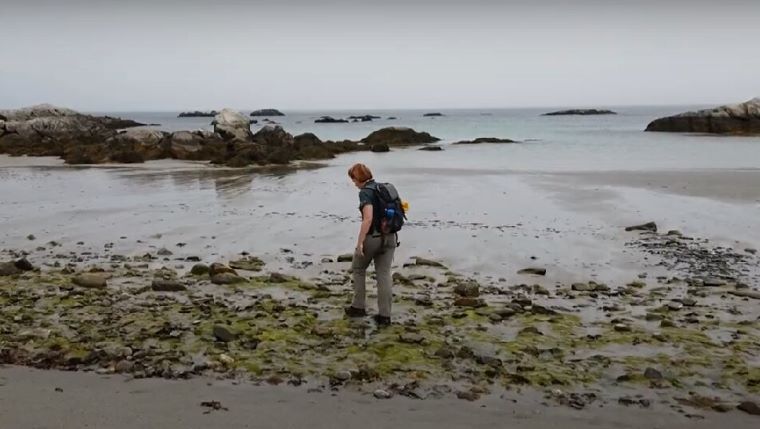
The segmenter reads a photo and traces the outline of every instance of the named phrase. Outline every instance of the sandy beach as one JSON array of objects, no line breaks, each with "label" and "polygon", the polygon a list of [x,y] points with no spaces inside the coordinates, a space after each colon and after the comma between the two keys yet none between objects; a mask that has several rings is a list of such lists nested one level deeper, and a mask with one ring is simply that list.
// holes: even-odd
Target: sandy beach
[{"label": "sandy beach", "polygon": [[[319,428],[350,427],[386,428],[399,427],[432,428],[478,428],[509,427],[529,429],[543,428],[560,422],[569,429],[618,427],[627,429],[674,428],[709,428],[722,425],[738,428],[755,428],[757,418],[741,413],[695,413],[689,418],[659,403],[644,411],[615,404],[606,404],[583,410],[547,406],[539,393],[527,391],[508,391],[488,397],[474,403],[448,399],[422,401],[401,397],[384,400],[351,392],[313,392],[291,387],[254,386],[246,384],[232,385],[228,382],[209,379],[182,381],[150,380],[129,380],[122,376],[104,376],[6,367],[0,369],[0,425],[5,428],[61,429],[79,427],[91,427],[117,429],[138,427],[171,429],[178,428],[198,429],[211,427],[242,428],[291,428],[308,427]],[[200,404],[215,401],[223,410]]]}]

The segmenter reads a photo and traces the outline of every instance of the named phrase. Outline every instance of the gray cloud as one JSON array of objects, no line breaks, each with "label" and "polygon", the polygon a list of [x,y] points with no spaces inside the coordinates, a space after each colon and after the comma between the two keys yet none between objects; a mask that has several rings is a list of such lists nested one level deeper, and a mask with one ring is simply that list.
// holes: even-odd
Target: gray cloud
[{"label": "gray cloud", "polygon": [[222,107],[253,108],[271,106],[287,109],[347,108],[460,107],[718,103],[743,100],[760,94],[760,55],[753,54],[760,39],[760,2],[568,1],[354,1],[310,2],[208,1],[138,2],[92,1],[29,1],[3,0],[4,18],[0,36],[5,41],[0,62],[0,103],[6,108],[46,101],[86,110],[153,110]]}]

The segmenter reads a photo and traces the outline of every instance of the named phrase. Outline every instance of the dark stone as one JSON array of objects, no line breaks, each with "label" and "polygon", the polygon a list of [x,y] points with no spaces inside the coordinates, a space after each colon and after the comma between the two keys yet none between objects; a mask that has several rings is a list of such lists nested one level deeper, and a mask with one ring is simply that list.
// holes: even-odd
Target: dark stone
[{"label": "dark stone", "polygon": [[339,255],[337,258],[337,262],[352,262],[353,260],[353,255],[351,254],[346,254],[342,255]]},{"label": "dark stone", "polygon": [[34,268],[32,264],[25,258],[17,259],[14,263],[15,267],[22,271],[30,271],[34,270]]},{"label": "dark stone", "polygon": [[454,288],[454,292],[458,295],[462,297],[478,297],[480,294],[480,286],[476,282],[472,281],[457,284]]},{"label": "dark stone", "polygon": [[174,292],[183,291],[187,290],[186,286],[175,280],[155,279],[152,283],[151,287],[153,291],[162,292]]},{"label": "dark stone", "polygon": [[441,113],[439,112],[430,112],[432,113],[427,113],[423,114],[423,117],[438,117],[445,116]]},{"label": "dark stone", "polygon": [[486,306],[486,303],[481,299],[469,297],[461,297],[454,300],[454,305],[460,307],[470,307],[477,308]]},{"label": "dark stone", "polygon": [[650,367],[645,369],[644,376],[646,379],[653,380],[662,380],[663,376],[660,371],[657,370],[653,368]]},{"label": "dark stone", "polygon": [[246,279],[237,275],[237,274],[226,272],[222,272],[224,273],[215,274],[211,276],[211,282],[215,284],[221,285],[241,283],[246,282]]},{"label": "dark stone", "polygon": [[0,262],[0,276],[10,276],[20,274],[21,270],[12,262]]},{"label": "dark stone", "polygon": [[629,232],[632,231],[644,231],[657,232],[657,226],[655,222],[649,222],[644,224],[626,227],[625,230]]},{"label": "dark stone", "polygon": [[271,283],[286,283],[286,282],[290,281],[290,278],[280,273],[275,272],[271,272],[268,281]]},{"label": "dark stone", "polygon": [[519,274],[527,274],[544,276],[547,272],[546,268],[543,268],[532,267],[528,268],[522,269],[517,272]]},{"label": "dark stone", "polygon": [[191,272],[191,274],[196,275],[204,275],[209,273],[209,268],[207,265],[203,264],[196,264],[192,267]]},{"label": "dark stone", "polygon": [[224,342],[230,342],[235,340],[237,336],[233,333],[229,327],[221,325],[215,325],[213,328],[213,334],[215,338],[219,341]]},{"label": "dark stone", "polygon": [[737,406],[737,410],[738,409],[752,415],[760,415],[760,406],[756,403],[748,401],[744,401]]}]

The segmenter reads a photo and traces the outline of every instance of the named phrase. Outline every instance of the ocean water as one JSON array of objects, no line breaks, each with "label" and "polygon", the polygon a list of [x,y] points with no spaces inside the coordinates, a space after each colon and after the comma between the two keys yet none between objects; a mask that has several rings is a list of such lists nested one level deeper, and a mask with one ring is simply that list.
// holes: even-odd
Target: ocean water
[{"label": "ocean water", "polygon": [[[760,137],[729,137],[643,132],[653,118],[703,106],[666,107],[618,107],[619,115],[550,117],[539,116],[550,109],[478,110],[441,111],[446,117],[422,118],[424,111],[287,112],[285,117],[272,118],[293,134],[311,131],[323,139],[358,139],[383,126],[408,126],[442,138],[443,152],[423,152],[411,147],[386,153],[351,153],[323,162],[321,168],[286,172],[262,172],[255,169],[222,169],[202,164],[160,160],[143,165],[70,167],[51,160],[40,166],[0,157],[0,248],[31,249],[53,239],[73,251],[102,251],[104,243],[114,243],[112,252],[136,256],[167,246],[176,256],[201,255],[205,261],[228,260],[243,250],[263,257],[273,269],[293,270],[353,250],[359,225],[357,192],[345,174],[354,161],[368,164],[379,180],[393,182],[411,206],[409,223],[402,232],[396,263],[400,265],[416,254],[439,259],[458,272],[505,278],[511,282],[527,281],[516,274],[518,269],[535,265],[549,268],[546,278],[530,282],[627,281],[652,268],[653,261],[625,244],[636,235],[624,232],[624,226],[656,220],[661,230],[678,229],[690,236],[709,238],[713,243],[739,249],[760,247]],[[144,122],[159,123],[166,130],[209,128],[210,118],[176,119],[177,112],[106,112]],[[322,115],[341,117],[372,113],[384,119],[364,123],[314,124],[314,119]],[[503,137],[522,141],[518,144],[450,145],[452,141],[478,137]],[[38,236],[37,242],[25,239],[28,233]]]},{"label": "ocean water", "polygon": [[[541,116],[555,108],[533,109],[494,109],[432,110],[446,115],[442,117],[422,117],[428,110],[398,110],[293,112],[285,111],[286,116],[269,118],[294,135],[310,131],[325,140],[361,139],[373,131],[386,126],[403,126],[430,133],[442,140],[442,144],[480,137],[501,137],[525,142],[514,146],[483,145],[467,151],[464,157],[460,151],[451,154],[437,153],[434,164],[439,167],[484,170],[544,171],[581,171],[698,168],[760,168],[760,137],[733,137],[643,132],[649,122],[656,118],[709,106],[669,106],[665,107],[611,107],[618,115],[582,116]],[[161,124],[155,128],[170,131],[204,129],[211,130],[210,118],[177,118],[178,112],[104,112],[143,122]],[[317,124],[313,121],[323,115],[339,117],[372,114],[383,118],[375,121],[341,124]],[[431,154],[407,157],[397,162],[417,165],[431,159]],[[251,125],[254,132],[265,124],[259,116],[259,123]]]}]

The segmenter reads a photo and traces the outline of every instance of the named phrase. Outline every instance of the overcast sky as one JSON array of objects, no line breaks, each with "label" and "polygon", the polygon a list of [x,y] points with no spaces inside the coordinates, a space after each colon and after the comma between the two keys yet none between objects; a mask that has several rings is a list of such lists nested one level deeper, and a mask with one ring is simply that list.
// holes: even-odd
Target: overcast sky
[{"label": "overcast sky", "polygon": [[760,0],[686,1],[650,0],[482,1],[373,0],[293,1],[180,0],[166,1],[0,0],[0,109],[47,102],[83,110],[178,110],[228,107],[300,109],[593,106],[640,104],[707,104],[744,101],[760,94]]}]

